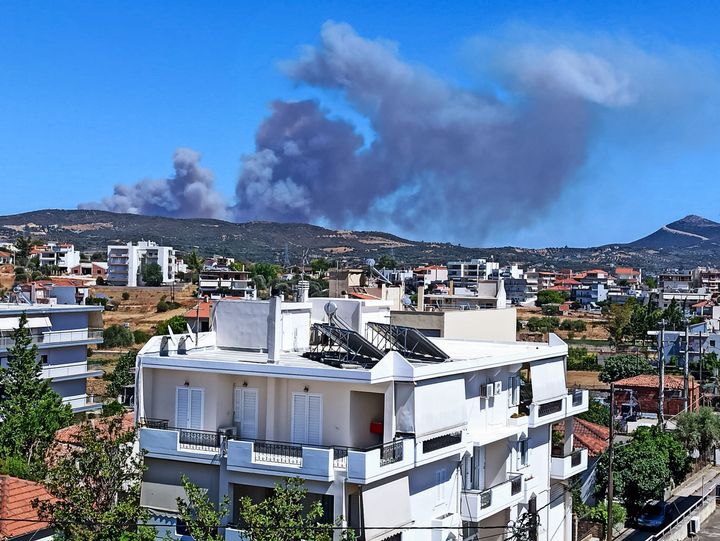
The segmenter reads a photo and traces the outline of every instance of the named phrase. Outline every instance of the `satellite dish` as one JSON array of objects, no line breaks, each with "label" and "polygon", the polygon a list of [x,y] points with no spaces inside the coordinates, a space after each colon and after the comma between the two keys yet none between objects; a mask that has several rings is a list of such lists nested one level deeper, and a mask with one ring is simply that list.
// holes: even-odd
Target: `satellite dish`
[{"label": "satellite dish", "polygon": [[402,304],[406,306],[410,306],[412,303],[410,296],[406,295],[404,295],[401,300]]},{"label": "satellite dish", "polygon": [[333,302],[329,302],[325,304],[324,309],[325,312],[328,317],[331,318],[334,316],[337,310],[337,305]]},{"label": "satellite dish", "polygon": [[371,258],[369,258],[365,261],[368,266],[373,267],[375,266],[375,260]]}]

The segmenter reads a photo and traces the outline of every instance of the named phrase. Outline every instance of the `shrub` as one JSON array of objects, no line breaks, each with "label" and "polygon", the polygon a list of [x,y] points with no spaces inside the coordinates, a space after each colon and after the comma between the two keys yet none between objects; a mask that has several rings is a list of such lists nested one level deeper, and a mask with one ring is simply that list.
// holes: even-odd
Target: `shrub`
[{"label": "shrub", "polygon": [[122,414],[125,412],[124,406],[115,400],[103,405],[101,413],[103,417],[110,417]]},{"label": "shrub", "polygon": [[134,343],[134,338],[132,332],[127,328],[118,324],[109,326],[104,332],[104,337],[103,346],[107,348],[126,347],[131,347]]},{"label": "shrub", "polygon": [[134,332],[133,330],[133,335],[135,344],[142,344],[146,343],[150,338],[152,336],[148,333],[144,331],[140,330],[135,330]]},{"label": "shrub", "polygon": [[170,308],[168,303],[163,300],[162,300],[158,302],[156,306],[156,310],[158,313],[162,313],[167,312]]},{"label": "shrub", "polygon": [[178,334],[187,332],[187,322],[183,316],[175,316],[158,324],[156,328],[156,335],[160,336],[169,334],[168,328],[172,329],[173,333],[177,333]]},{"label": "shrub", "polygon": [[129,292],[126,291],[122,293],[122,299],[126,301],[129,300],[130,296]]}]

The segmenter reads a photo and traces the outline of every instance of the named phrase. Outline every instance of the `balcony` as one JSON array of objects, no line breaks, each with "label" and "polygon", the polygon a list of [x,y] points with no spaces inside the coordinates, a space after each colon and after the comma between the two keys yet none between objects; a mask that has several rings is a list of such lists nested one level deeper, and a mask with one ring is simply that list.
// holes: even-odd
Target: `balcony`
[{"label": "balcony", "polygon": [[534,402],[529,405],[529,427],[533,428],[559,421],[566,417],[566,397],[556,399],[541,403]]},{"label": "balcony", "polygon": [[421,465],[427,463],[454,455],[462,451],[465,447],[466,443],[465,432],[459,429],[458,431],[442,435],[416,443],[415,457],[417,465]]},{"label": "balcony", "polygon": [[[103,329],[78,329],[76,330],[50,331],[39,334],[35,334],[31,335],[31,340],[33,344],[50,347],[72,343],[80,343],[84,344],[101,343],[103,339]],[[11,337],[0,337],[0,349],[8,349],[14,345],[14,339]]]},{"label": "balcony", "polygon": [[551,468],[550,475],[552,479],[562,480],[566,480],[587,469],[587,449],[579,449],[565,456],[557,456],[553,455],[551,458]]},{"label": "balcony", "polygon": [[140,448],[145,450],[150,457],[211,463],[217,463],[217,459],[221,452],[222,435],[218,432],[197,430],[179,429],[168,426],[168,421],[159,419],[143,419],[139,430]]},{"label": "balcony", "polygon": [[334,479],[335,460],[341,461],[342,457],[337,458],[332,448],[328,447],[314,446],[282,442],[255,440],[240,440],[230,439],[227,443],[227,466],[228,470],[275,475],[290,475],[312,480],[329,481]]},{"label": "balcony", "polygon": [[58,365],[43,365],[41,377],[44,379],[51,379],[55,381],[66,381],[76,379],[85,379],[91,377],[98,377],[104,375],[101,370],[88,371],[86,361],[64,364]]},{"label": "balcony", "polygon": [[492,515],[520,502],[524,498],[523,483],[523,478],[522,474],[509,474],[509,479],[506,481],[484,490],[463,490],[461,501],[461,515],[463,520],[474,522],[478,522]]},{"label": "balcony", "polygon": [[347,478],[351,483],[366,484],[413,468],[415,464],[415,440],[411,438],[403,438],[364,450],[348,449],[347,462]]},{"label": "balcony", "polygon": [[566,416],[568,417],[582,413],[588,410],[589,404],[589,392],[586,390],[575,390],[568,393],[566,400]]}]

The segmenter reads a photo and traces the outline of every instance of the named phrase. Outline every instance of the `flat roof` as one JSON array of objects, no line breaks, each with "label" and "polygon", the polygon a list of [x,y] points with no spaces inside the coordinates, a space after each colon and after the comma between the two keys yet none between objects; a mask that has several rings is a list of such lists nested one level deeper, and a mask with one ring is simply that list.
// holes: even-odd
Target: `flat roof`
[{"label": "flat roof", "polygon": [[24,312],[37,312],[41,313],[60,312],[88,312],[103,311],[104,308],[100,305],[87,305],[65,304],[49,304],[35,303],[31,304],[15,303],[0,303],[0,315],[18,315]]}]

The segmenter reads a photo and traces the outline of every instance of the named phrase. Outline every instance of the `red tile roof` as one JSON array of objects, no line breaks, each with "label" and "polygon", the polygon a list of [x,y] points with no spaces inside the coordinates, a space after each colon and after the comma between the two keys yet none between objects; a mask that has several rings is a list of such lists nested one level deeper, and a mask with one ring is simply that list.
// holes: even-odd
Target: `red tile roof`
[{"label": "red tile roof", "polygon": [[183,316],[187,319],[194,319],[198,318],[203,319],[210,319],[211,308],[213,304],[213,301],[209,301],[207,302],[201,302],[199,305],[199,316],[198,315],[198,306],[196,306],[187,311]]},{"label": "red tile roof", "polygon": [[616,274],[629,274],[634,276],[639,275],[639,271],[634,270],[633,268],[627,267],[618,267],[614,270]]},{"label": "red tile roof", "polygon": [[379,300],[379,297],[363,293],[353,292],[348,292],[348,296],[352,298],[367,300]]},{"label": "red tile roof", "polygon": [[[75,444],[77,436],[80,434],[81,426],[80,424],[76,424],[64,428],[57,431],[55,435],[55,441],[62,443]],[[132,429],[135,425],[134,412],[126,412],[122,417],[122,423],[121,427],[124,432]],[[94,426],[97,427],[108,426],[104,424],[107,420],[100,418],[90,419],[90,423]]]},{"label": "red tile roof", "polygon": [[38,483],[5,475],[0,475],[0,519],[0,539],[5,539],[32,533],[50,527],[47,522],[30,522],[39,520],[39,517],[31,502],[36,499],[47,500],[51,497],[42,485]]},{"label": "red tile roof", "polygon": [[[659,388],[659,376],[647,374],[645,375],[640,375],[616,381],[615,384],[616,388],[623,387]],[[665,375],[665,389],[669,389],[680,390],[684,388],[684,382],[683,377],[675,375]],[[690,377],[690,384],[692,387],[694,378]]]},{"label": "red tile roof", "polygon": [[573,431],[575,448],[587,448],[589,456],[598,456],[608,448],[609,430],[607,427],[575,417],[574,420],[574,427]]}]

